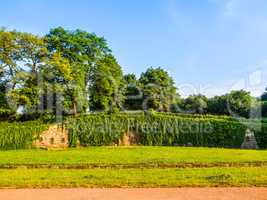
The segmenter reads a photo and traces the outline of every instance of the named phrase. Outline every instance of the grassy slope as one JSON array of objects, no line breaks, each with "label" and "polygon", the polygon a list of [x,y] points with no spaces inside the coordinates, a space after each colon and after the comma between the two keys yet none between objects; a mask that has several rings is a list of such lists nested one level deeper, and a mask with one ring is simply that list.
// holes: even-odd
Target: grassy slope
[{"label": "grassy slope", "polygon": [[152,166],[163,165],[181,165],[185,163],[191,163],[196,165],[201,164],[205,166],[206,164],[218,166],[223,163],[235,164],[238,165],[244,163],[256,163],[267,164],[267,151],[244,150],[201,148],[188,148],[166,147],[90,147],[92,148],[78,149],[71,149],[64,151],[29,150],[7,151],[0,151],[0,165],[24,165],[45,164],[84,165],[84,164],[98,167],[102,165],[106,166],[117,165],[147,166],[152,165]]},{"label": "grassy slope", "polygon": [[[82,149],[71,149],[64,151],[29,150],[11,151],[0,151],[0,187],[37,187],[41,188],[46,187],[165,187],[198,186],[267,186],[267,151],[242,150],[220,149],[196,148],[156,147],[94,147]],[[83,169],[77,169],[75,165],[84,166]],[[2,169],[14,166],[17,169]],[[247,167],[240,167],[242,163],[246,163]],[[62,165],[68,169],[58,169]],[[226,167],[225,162],[233,167]],[[254,167],[260,165],[256,163],[261,163],[261,167]],[[29,165],[35,169],[28,169]],[[189,165],[183,165],[186,163],[192,163]],[[101,170],[100,166],[106,166]],[[40,166],[43,164],[50,166]],[[185,168],[178,168],[176,166]]]}]

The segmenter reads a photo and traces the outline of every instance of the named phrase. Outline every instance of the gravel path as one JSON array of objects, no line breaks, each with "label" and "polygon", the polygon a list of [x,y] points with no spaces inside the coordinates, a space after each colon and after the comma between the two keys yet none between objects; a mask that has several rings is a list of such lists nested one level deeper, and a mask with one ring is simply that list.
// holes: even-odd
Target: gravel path
[{"label": "gravel path", "polygon": [[181,200],[226,200],[235,200],[239,199],[244,200],[267,200],[267,188],[167,188],[145,189],[86,189],[80,188],[78,189],[4,189],[0,190],[0,199],[7,200]]}]

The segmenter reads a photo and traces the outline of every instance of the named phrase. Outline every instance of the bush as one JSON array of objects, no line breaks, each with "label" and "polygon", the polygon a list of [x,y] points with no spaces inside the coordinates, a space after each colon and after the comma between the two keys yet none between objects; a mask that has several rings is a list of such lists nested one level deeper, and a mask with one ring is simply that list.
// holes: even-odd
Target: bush
[{"label": "bush", "polygon": [[10,119],[11,116],[17,114],[15,112],[9,109],[6,109],[0,108],[0,120],[2,121]]},{"label": "bush", "polygon": [[39,134],[40,133],[48,128],[48,125],[42,123],[38,121],[31,121],[27,122],[11,122],[13,123],[4,122],[0,123],[0,148],[1,150],[22,149],[26,149],[31,148],[34,140],[38,138]]}]

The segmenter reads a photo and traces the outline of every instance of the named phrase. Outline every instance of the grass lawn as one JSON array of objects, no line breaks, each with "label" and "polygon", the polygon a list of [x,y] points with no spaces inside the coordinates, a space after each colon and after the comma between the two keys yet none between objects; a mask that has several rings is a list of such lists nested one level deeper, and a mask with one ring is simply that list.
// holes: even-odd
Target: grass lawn
[{"label": "grass lawn", "polygon": [[171,187],[194,186],[267,186],[267,151],[202,148],[160,147],[91,147],[89,148],[62,150],[64,151],[30,150],[6,151],[0,151],[0,187],[28,188],[71,187]]},{"label": "grass lawn", "polygon": [[164,147],[89,147],[91,148],[75,149],[71,149],[62,151],[32,150],[0,151],[0,168],[11,166],[22,165],[28,166],[49,165],[64,166],[68,168],[85,167],[83,168],[102,167],[124,167],[128,168],[153,167],[198,167],[233,166],[267,166],[267,151],[247,150],[225,149],[210,148]]},{"label": "grass lawn", "polygon": [[81,170],[77,169],[26,169],[4,170],[0,170],[0,187],[25,188],[39,188],[62,187],[184,187],[188,186],[195,187],[202,187],[234,186],[238,187],[245,186],[267,186],[267,168],[265,167],[260,168],[256,167],[242,168],[234,168],[198,168],[176,169],[85,169]]}]

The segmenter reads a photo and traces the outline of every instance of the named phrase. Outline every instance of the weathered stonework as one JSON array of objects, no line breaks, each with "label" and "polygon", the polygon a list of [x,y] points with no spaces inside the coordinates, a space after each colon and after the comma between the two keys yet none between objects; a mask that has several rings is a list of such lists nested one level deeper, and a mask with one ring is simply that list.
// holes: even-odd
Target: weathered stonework
[{"label": "weathered stonework", "polygon": [[139,144],[140,137],[138,133],[134,132],[128,132],[130,133],[126,133],[122,136],[124,137],[119,141],[119,146],[128,146],[135,145]]},{"label": "weathered stonework", "polygon": [[246,132],[244,140],[241,146],[242,149],[259,149],[254,133],[255,132],[250,131],[252,130],[247,129]]},{"label": "weathered stonework", "polygon": [[34,142],[34,146],[35,146],[38,148],[67,148],[68,146],[68,133],[66,129],[60,125],[57,124],[55,125],[50,126],[48,130],[41,133],[39,139]]}]

